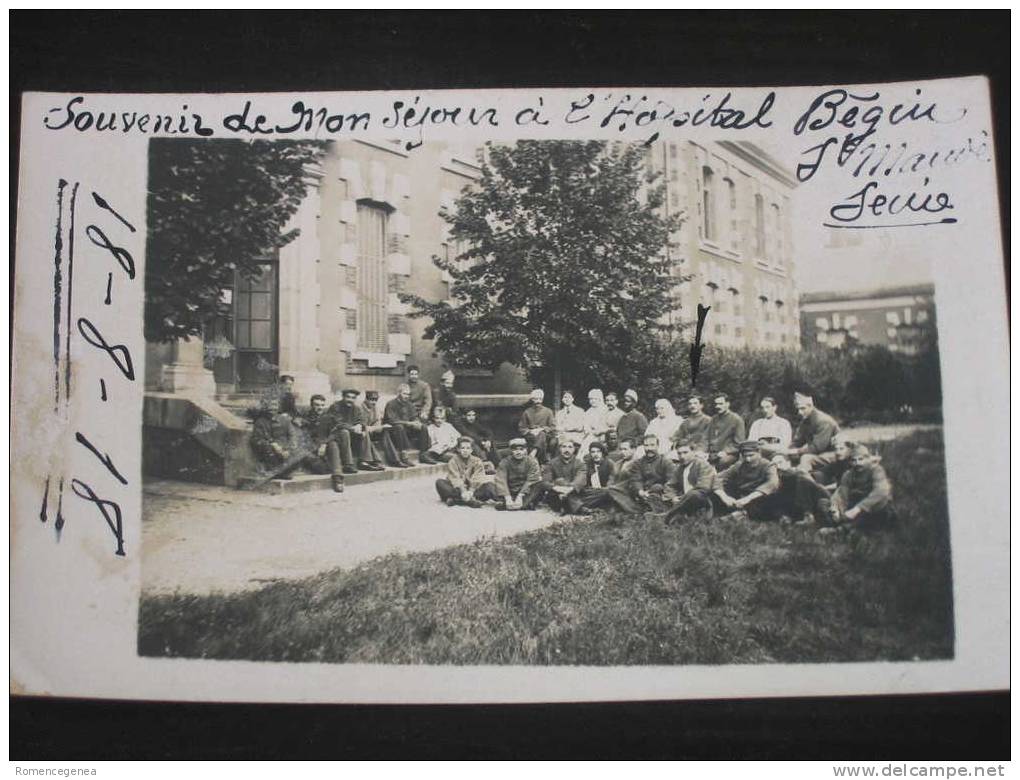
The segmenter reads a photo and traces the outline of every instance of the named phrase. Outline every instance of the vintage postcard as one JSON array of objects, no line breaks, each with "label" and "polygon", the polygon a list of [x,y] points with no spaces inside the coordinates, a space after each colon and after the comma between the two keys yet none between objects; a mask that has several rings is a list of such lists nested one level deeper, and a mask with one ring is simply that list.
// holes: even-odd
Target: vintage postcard
[{"label": "vintage postcard", "polygon": [[11,536],[11,670],[13,693],[213,701],[376,702],[501,702],[792,696],[982,690],[1008,688],[1009,460],[1006,298],[988,89],[981,77],[924,82],[779,88],[593,89],[267,94],[28,94],[23,97],[14,302]]}]

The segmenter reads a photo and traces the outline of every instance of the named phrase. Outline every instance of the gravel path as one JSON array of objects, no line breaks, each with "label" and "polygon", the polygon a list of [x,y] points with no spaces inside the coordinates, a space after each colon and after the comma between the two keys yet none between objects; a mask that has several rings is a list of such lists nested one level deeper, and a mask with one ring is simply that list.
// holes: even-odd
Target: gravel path
[{"label": "gravel path", "polygon": [[370,559],[393,552],[426,551],[487,538],[508,536],[554,524],[558,517],[547,510],[524,512],[498,512],[493,508],[447,507],[440,503],[434,489],[434,475],[360,485],[340,495],[325,490],[291,496],[270,496],[224,488],[154,480],[146,484],[143,499],[142,588],[146,593],[188,593],[233,592],[280,580],[302,578],[335,568],[348,568]]}]

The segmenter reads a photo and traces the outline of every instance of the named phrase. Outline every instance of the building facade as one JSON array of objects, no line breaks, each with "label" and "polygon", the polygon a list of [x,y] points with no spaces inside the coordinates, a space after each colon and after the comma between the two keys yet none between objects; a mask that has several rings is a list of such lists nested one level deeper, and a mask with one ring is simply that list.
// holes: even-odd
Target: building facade
[{"label": "building facade", "polygon": [[845,292],[813,292],[802,295],[800,302],[802,339],[804,348],[844,348],[859,345],[877,345],[902,354],[917,354],[935,335],[934,287],[930,284],[911,285]]},{"label": "building facade", "polygon": [[650,151],[650,165],[663,175],[666,186],[665,210],[687,216],[676,240],[676,275],[690,278],[680,286],[680,318],[687,323],[695,319],[698,304],[711,307],[704,333],[705,340],[720,346],[771,349],[800,349],[799,320],[791,212],[794,177],[762,149],[748,142],[701,143],[673,141],[657,143]]},{"label": "building facade", "polygon": [[[234,286],[222,292],[231,314],[208,324],[205,338],[171,345],[148,345],[146,379],[148,390],[196,393],[224,400],[256,392],[286,374],[294,377],[297,395],[306,400],[313,392],[329,395],[345,386],[394,394],[409,364],[419,365],[423,378],[436,383],[445,367],[431,342],[422,338],[427,322],[408,318],[408,306],[399,300],[400,292],[412,292],[433,300],[448,296],[448,282],[431,258],[454,252],[440,209],[452,207],[462,189],[474,183],[480,173],[473,149],[429,143],[408,154],[399,144],[352,141],[332,144],[319,170],[307,172],[308,192],[290,226],[300,228],[300,235],[263,264],[263,275],[255,281],[238,278]],[[508,367],[495,372],[463,371],[457,387],[470,392],[520,392],[526,390],[520,372]]]},{"label": "building facade", "polygon": [[[203,338],[146,346],[143,468],[148,474],[237,485],[251,469],[248,424],[242,410],[283,375],[291,375],[300,404],[318,392],[329,398],[343,388],[379,391],[383,401],[395,394],[410,365],[419,366],[422,378],[435,386],[445,368],[455,368],[461,403],[477,407],[493,423],[506,421],[508,409],[518,409],[530,388],[522,371],[506,365],[495,371],[462,370],[446,365],[432,342],[423,338],[428,322],[412,318],[399,293],[414,293],[432,301],[449,297],[449,280],[431,259],[459,255],[440,211],[453,208],[460,193],[480,178],[477,150],[430,142],[409,153],[396,143],[347,141],[331,143],[318,169],[306,171],[307,194],[287,228],[300,228],[300,235],[263,262],[258,279],[239,278],[221,293],[229,313],[208,323]],[[711,307],[705,340],[719,345],[793,349],[798,347],[790,217],[791,178],[759,148],[743,143],[694,144],[670,142],[649,149],[649,163],[664,173],[667,193],[664,209],[684,211],[689,217],[676,237],[676,275],[687,278],[680,287],[678,317],[693,322],[698,302]]]}]

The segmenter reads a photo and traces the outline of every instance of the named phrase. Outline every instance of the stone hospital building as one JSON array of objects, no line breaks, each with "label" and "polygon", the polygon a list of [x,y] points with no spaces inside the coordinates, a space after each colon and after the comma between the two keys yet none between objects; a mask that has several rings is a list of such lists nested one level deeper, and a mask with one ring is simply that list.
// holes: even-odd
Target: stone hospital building
[{"label": "stone hospital building", "polygon": [[[409,364],[419,365],[423,378],[435,385],[446,366],[431,341],[421,338],[427,322],[410,319],[397,294],[406,290],[434,300],[448,296],[448,282],[431,257],[457,254],[439,209],[453,207],[460,192],[480,178],[476,148],[434,143],[407,152],[398,143],[347,141],[332,143],[318,170],[308,171],[308,193],[291,223],[301,235],[266,261],[259,280],[240,279],[222,293],[231,315],[209,323],[204,339],[146,346],[145,464],[148,473],[234,485],[250,464],[245,462],[247,423],[239,411],[282,374],[292,375],[302,404],[315,392],[330,397],[342,387],[379,390],[382,403],[395,392]],[[712,307],[706,339],[721,345],[799,349],[799,326],[790,215],[791,176],[763,151],[750,143],[698,143],[661,141],[649,148],[648,164],[663,174],[667,189],[665,209],[686,212],[688,218],[676,239],[676,273],[692,277],[681,285],[679,318],[694,318],[698,301]],[[456,389],[464,403],[493,413],[518,407],[529,388],[521,372],[507,365],[496,371],[458,370]]]}]

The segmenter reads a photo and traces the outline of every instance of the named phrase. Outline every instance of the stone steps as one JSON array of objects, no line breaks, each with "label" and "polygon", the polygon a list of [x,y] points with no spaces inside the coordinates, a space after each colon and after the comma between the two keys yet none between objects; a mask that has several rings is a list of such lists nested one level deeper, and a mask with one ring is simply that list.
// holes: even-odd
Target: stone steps
[{"label": "stone steps", "polygon": [[[321,490],[332,491],[332,475],[300,474],[288,480],[278,479],[267,479],[255,476],[242,478],[238,486],[242,490],[248,490],[277,495],[294,494]],[[445,472],[445,464],[418,464],[408,468],[399,468],[387,467],[382,472],[360,471],[355,474],[344,474],[345,490],[350,490],[358,485],[387,480],[397,480],[429,475],[438,476]]]}]

